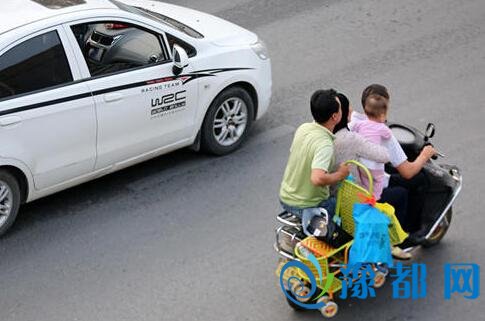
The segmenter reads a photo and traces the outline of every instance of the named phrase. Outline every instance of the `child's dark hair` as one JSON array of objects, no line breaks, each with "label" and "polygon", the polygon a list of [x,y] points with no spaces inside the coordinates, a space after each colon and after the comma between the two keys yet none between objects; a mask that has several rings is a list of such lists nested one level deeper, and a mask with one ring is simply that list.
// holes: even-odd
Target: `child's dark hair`
[{"label": "child's dark hair", "polygon": [[350,103],[348,99],[344,94],[338,92],[337,96],[340,101],[341,105],[342,115],[341,121],[336,125],[333,132],[336,133],[340,130],[344,128],[348,129],[347,124],[348,124],[348,120],[349,110]]},{"label": "child's dark hair", "polygon": [[367,87],[364,90],[362,94],[361,103],[362,101],[362,106],[365,110],[366,106],[366,101],[371,95],[375,95],[380,96],[388,100],[390,99],[390,96],[388,91],[386,87],[382,85],[378,84],[372,84]]},{"label": "child's dark hair", "polygon": [[369,117],[373,117],[375,118],[387,113],[388,108],[388,104],[386,99],[383,97],[379,95],[375,94],[368,96],[366,100],[366,104],[364,108],[365,114]]},{"label": "child's dark hair", "polygon": [[338,113],[340,105],[336,99],[338,93],[333,89],[328,89],[326,90],[318,90],[312,95],[310,104],[311,106],[311,112],[314,119],[317,123],[324,123],[328,121],[334,113]]}]

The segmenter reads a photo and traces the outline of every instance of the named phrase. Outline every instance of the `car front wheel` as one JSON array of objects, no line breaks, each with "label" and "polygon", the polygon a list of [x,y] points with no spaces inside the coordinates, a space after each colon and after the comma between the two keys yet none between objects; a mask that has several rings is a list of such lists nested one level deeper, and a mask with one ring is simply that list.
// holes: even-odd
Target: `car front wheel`
[{"label": "car front wheel", "polygon": [[203,123],[201,132],[202,146],[205,151],[217,155],[225,155],[237,149],[245,139],[251,126],[254,115],[254,104],[250,95],[243,89],[239,87],[232,87],[225,90],[216,97],[209,108]]},{"label": "car front wheel", "polygon": [[20,188],[18,182],[14,176],[9,172],[3,169],[0,169],[0,236],[6,232],[13,223],[17,215],[20,203]]}]

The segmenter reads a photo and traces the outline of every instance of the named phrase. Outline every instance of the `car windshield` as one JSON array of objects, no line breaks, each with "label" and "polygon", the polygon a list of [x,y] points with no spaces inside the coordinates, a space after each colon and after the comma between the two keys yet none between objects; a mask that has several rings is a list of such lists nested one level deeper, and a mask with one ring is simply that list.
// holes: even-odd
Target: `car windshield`
[{"label": "car windshield", "polygon": [[201,39],[199,38],[204,38],[202,34],[190,27],[176,20],[161,14],[149,10],[144,8],[133,6],[127,5],[118,1],[114,0],[109,0],[121,9],[126,11],[147,17],[158,22],[161,22],[169,26],[182,32],[191,37]]}]

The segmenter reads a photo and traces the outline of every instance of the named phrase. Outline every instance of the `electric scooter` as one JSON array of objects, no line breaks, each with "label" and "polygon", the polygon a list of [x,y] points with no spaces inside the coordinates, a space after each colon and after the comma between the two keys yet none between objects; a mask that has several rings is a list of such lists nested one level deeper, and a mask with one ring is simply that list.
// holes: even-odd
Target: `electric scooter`
[{"label": "electric scooter", "polygon": [[[416,231],[410,231],[421,236],[423,240],[419,243],[424,247],[430,247],[439,243],[448,231],[452,220],[452,206],[462,189],[462,176],[458,167],[454,165],[438,163],[438,159],[446,156],[439,152],[424,167],[421,172],[427,181],[427,185],[424,190],[424,203],[420,204],[419,223]],[[276,230],[276,241],[274,245],[275,250],[285,259],[295,259],[294,252],[295,246],[306,237],[303,232],[300,218],[290,213],[283,212],[277,215],[277,219],[280,225]],[[395,123],[390,123],[389,127],[405,152],[410,162],[417,158],[424,146],[431,144],[431,139],[435,133],[435,126],[431,122],[424,133],[411,126]],[[395,169],[386,166],[386,172],[395,174]],[[415,247],[410,247],[405,250],[411,250]]]}]

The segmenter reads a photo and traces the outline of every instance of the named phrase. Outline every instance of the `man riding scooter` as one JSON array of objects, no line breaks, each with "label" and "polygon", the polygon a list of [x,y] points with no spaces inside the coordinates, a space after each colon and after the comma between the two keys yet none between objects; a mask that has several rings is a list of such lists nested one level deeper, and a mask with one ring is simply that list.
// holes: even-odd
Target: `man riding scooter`
[{"label": "man riding scooter", "polygon": [[329,187],[346,178],[349,174],[348,165],[341,164],[335,172],[331,172],[335,165],[333,128],[340,122],[342,116],[340,102],[334,89],[317,90],[312,96],[310,104],[314,122],[301,125],[296,131],[291,148],[288,162],[280,188],[280,200],[283,207],[287,212],[297,215],[302,219],[302,224],[305,234],[309,235],[307,228],[313,216],[320,215],[320,208],[326,209],[330,217],[334,215],[336,202],[334,197],[330,197]]},{"label": "man riding scooter", "polygon": [[[427,188],[429,184],[425,176],[421,171],[427,162],[436,154],[436,150],[430,145],[425,146],[415,160],[409,162],[408,158],[396,138],[393,135],[385,144],[390,156],[391,165],[395,168],[396,173],[391,176],[389,187],[384,189],[381,202],[387,202],[394,206],[398,206],[399,201],[398,196],[392,193],[396,186],[405,188],[408,192],[407,214],[405,218],[400,220],[403,227],[406,231],[411,233],[408,238],[400,247],[405,248],[411,246],[418,245],[425,241],[425,231],[420,231],[420,216]],[[389,102],[390,96],[386,87],[378,84],[371,84],[362,92],[362,105],[365,110],[368,99],[372,96],[379,96]],[[355,123],[366,116],[353,111],[352,120],[348,127],[352,130]]]}]

